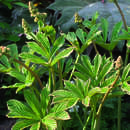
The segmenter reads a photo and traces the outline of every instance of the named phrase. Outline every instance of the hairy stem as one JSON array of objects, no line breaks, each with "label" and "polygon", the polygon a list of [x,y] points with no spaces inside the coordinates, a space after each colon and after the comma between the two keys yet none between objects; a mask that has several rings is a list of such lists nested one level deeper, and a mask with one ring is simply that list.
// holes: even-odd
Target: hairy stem
[{"label": "hairy stem", "polygon": [[[22,62],[17,59],[13,59],[13,61],[19,64],[28,70],[35,78],[38,82],[42,90],[43,87],[44,89],[44,87],[38,75],[33,71],[26,65]],[[7,57],[10,58],[10,56],[6,54]]]},{"label": "hairy stem", "polygon": [[119,11],[122,18],[123,23],[126,31],[128,31],[128,29],[124,15],[117,1],[118,0],[114,0],[114,2]]},{"label": "hairy stem", "polygon": [[118,70],[116,78],[108,90],[105,94],[100,104],[97,112],[97,116],[99,116],[102,109],[104,103],[108,95],[111,91],[119,78],[120,74],[120,70]]}]

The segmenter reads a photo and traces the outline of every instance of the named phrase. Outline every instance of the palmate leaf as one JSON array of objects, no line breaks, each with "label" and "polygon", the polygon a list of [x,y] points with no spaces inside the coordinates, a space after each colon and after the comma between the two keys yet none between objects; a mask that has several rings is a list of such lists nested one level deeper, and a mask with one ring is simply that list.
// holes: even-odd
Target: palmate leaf
[{"label": "palmate leaf", "polygon": [[97,83],[98,85],[106,75],[110,72],[113,67],[113,63],[110,61],[106,63],[103,67],[101,71],[98,76]]},{"label": "palmate leaf", "polygon": [[102,25],[101,23],[102,30],[104,41],[105,43],[107,39],[108,27],[108,21],[107,20],[103,18],[101,21]]},{"label": "palmate leaf", "polygon": [[41,105],[40,102],[36,96],[36,94],[32,91],[28,89],[29,90],[24,90],[24,96],[26,101],[32,110],[36,115],[40,120],[40,117],[42,117],[41,109]]},{"label": "palmate leaf", "polygon": [[47,110],[48,105],[50,98],[49,94],[50,94],[48,90],[46,89],[48,88],[43,88],[43,90],[41,92],[40,99],[41,103],[40,101],[41,108],[43,115],[45,115]]},{"label": "palmate leaf", "polygon": [[57,128],[57,124],[55,119],[49,115],[45,116],[42,120],[42,122],[45,126],[46,124],[47,129],[50,130],[55,130]]},{"label": "palmate leaf", "polygon": [[52,57],[56,54],[57,50],[59,50],[64,44],[64,40],[65,42],[64,36],[61,36],[57,39],[56,39],[53,45],[53,47],[51,51],[51,57]]},{"label": "palmate leaf", "polygon": [[118,22],[118,24],[117,22],[113,28],[111,36],[111,41],[115,40],[119,34],[120,31],[122,27],[122,22]]},{"label": "palmate leaf", "polygon": [[39,119],[31,109],[27,106],[21,102],[13,99],[11,101],[10,99],[7,103],[9,112],[7,116],[11,118],[20,118],[34,120],[38,120]]},{"label": "palmate leaf", "polygon": [[[69,81],[65,81],[64,83],[65,83],[65,88],[68,89],[70,92],[73,93],[73,95],[75,95],[76,97],[81,99],[84,98],[84,95],[83,95],[84,93],[82,91],[83,89],[81,88],[81,85],[78,84],[79,86],[77,86]],[[79,86],[80,86],[80,87]]]},{"label": "palmate leaf", "polygon": [[[33,125],[34,126],[36,124],[38,124],[36,120],[29,120],[25,119],[21,119],[19,120],[13,125],[12,130],[21,130]],[[37,129],[30,129],[33,130],[39,130],[37,126]]]},{"label": "palmate leaf", "polygon": [[31,130],[40,130],[40,122],[33,124],[30,129]]},{"label": "palmate leaf", "polygon": [[27,42],[28,45],[30,49],[31,49],[35,52],[43,56],[44,57],[46,57],[45,51],[35,42]]},{"label": "palmate leaf", "polygon": [[50,56],[50,44],[48,39],[45,34],[41,33],[43,32],[38,32],[36,36],[37,36],[37,40],[41,43],[42,47],[43,47],[47,57],[49,58]]},{"label": "palmate leaf", "polygon": [[70,48],[65,49],[57,54],[54,58],[51,63],[51,67],[52,66],[59,61],[59,60],[69,56],[73,51],[73,48],[70,47]]},{"label": "palmate leaf", "polygon": [[38,64],[43,64],[41,65],[47,66],[48,64],[44,59],[39,57],[35,55],[33,55],[29,53],[24,52],[20,54],[20,57],[25,60],[31,62]]}]

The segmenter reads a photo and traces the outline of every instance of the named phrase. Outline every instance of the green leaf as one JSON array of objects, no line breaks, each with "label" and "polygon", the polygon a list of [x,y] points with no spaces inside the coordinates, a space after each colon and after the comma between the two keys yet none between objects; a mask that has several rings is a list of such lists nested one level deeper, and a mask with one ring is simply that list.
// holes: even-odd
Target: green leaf
[{"label": "green leaf", "polygon": [[48,115],[42,119],[42,123],[47,126],[48,130],[55,130],[57,127],[56,120],[51,117]]},{"label": "green leaf", "polygon": [[31,128],[29,129],[32,130],[40,130],[40,122],[33,124]]},{"label": "green leaf", "polygon": [[82,63],[84,66],[86,70],[86,72],[87,70],[89,74],[92,78],[94,76],[93,71],[93,67],[88,56],[84,56],[84,54],[81,58]]},{"label": "green leaf", "polygon": [[81,29],[80,28],[76,30],[76,34],[82,43],[83,44],[85,44],[85,37],[84,33],[86,33]]},{"label": "green leaf", "polygon": [[49,94],[50,94],[48,90],[46,89],[48,88],[43,88],[43,89],[40,96],[41,103],[41,107],[43,115],[45,115],[47,110],[48,105],[50,98]]},{"label": "green leaf", "polygon": [[38,64],[42,64],[44,66],[48,66],[48,64],[44,59],[39,57],[40,56],[37,56],[24,52],[20,54],[20,57],[23,58],[23,59],[28,61],[31,62]]},{"label": "green leaf", "polygon": [[45,51],[35,42],[27,42],[28,45],[30,49],[31,49],[35,52],[43,56],[44,58],[46,56]]},{"label": "green leaf", "polygon": [[54,58],[52,62],[51,61],[51,66],[52,66],[61,59],[62,59],[69,56],[73,51],[73,48],[68,48],[66,49],[65,49],[57,54]]},{"label": "green leaf", "polygon": [[76,97],[81,99],[84,98],[83,94],[80,89],[81,88],[77,88],[80,86],[77,86],[69,81],[65,81],[65,88],[67,89],[72,93],[74,93],[72,94],[76,96]]},{"label": "green leaf", "polygon": [[117,37],[122,27],[122,22],[119,22],[116,24],[115,25],[113,28],[111,36],[111,41],[115,40]]},{"label": "green leaf", "polygon": [[51,53],[51,57],[53,57],[58,50],[64,45],[65,39],[64,41],[64,36],[61,36],[57,39],[56,40],[53,45],[53,47]]},{"label": "green leaf", "polygon": [[9,71],[6,67],[1,64],[0,65],[0,72],[8,72]]},{"label": "green leaf", "polygon": [[40,118],[37,118],[37,117],[30,108],[22,103],[22,102],[12,99],[13,100],[9,100],[7,103],[9,112],[7,116],[10,118],[20,118],[29,119],[36,120]]},{"label": "green leaf", "polygon": [[123,82],[122,87],[121,85],[121,89],[129,95],[130,95],[130,84],[126,83],[128,82]]},{"label": "green leaf", "polygon": [[[38,121],[34,120],[30,120],[25,119],[21,120],[18,120],[15,124],[14,126],[13,124],[12,130],[21,130],[26,128],[32,125]],[[34,129],[31,129],[31,130],[35,130]],[[39,129],[35,129],[36,130],[37,130]]]},{"label": "green leaf", "polygon": [[91,97],[87,96],[82,100],[82,104],[86,106],[87,107],[89,107],[90,103],[90,98]]},{"label": "green leaf", "polygon": [[106,75],[110,72],[113,67],[113,63],[110,61],[106,63],[103,67],[101,71],[98,76],[97,85],[103,80]]},{"label": "green leaf", "polygon": [[29,90],[24,90],[24,96],[26,101],[32,110],[37,116],[39,118],[42,116],[41,111],[41,107],[40,102],[36,96],[36,95],[33,91]]},{"label": "green leaf", "polygon": [[6,67],[8,68],[11,67],[11,66],[8,59],[5,55],[2,55],[0,58],[1,63]]},{"label": "green leaf", "polygon": [[94,59],[94,73],[96,77],[98,73],[102,62],[102,58],[101,55],[96,55]]},{"label": "green leaf", "polygon": [[105,43],[107,39],[108,27],[108,21],[107,20],[103,18],[102,20],[101,18],[101,21],[102,25],[101,23],[102,30],[104,41]]},{"label": "green leaf", "polygon": [[25,4],[21,2],[14,2],[13,4],[26,8],[28,8],[28,5]]},{"label": "green leaf", "polygon": [[61,110],[63,111],[57,111],[55,114],[55,119],[60,120],[66,120],[70,119],[70,117],[68,113],[68,112]]},{"label": "green leaf", "polygon": [[130,63],[124,68],[122,76],[122,81],[125,81],[130,71]]},{"label": "green leaf", "polygon": [[26,77],[20,72],[19,72],[16,70],[14,69],[12,69],[8,72],[6,73],[8,74],[13,77],[14,77],[20,81],[23,82],[25,82]]},{"label": "green leaf", "polygon": [[38,40],[41,44],[44,49],[45,52],[47,57],[49,58],[50,56],[50,44],[48,38],[45,36],[46,35],[41,32],[38,32],[37,34],[37,38]]}]

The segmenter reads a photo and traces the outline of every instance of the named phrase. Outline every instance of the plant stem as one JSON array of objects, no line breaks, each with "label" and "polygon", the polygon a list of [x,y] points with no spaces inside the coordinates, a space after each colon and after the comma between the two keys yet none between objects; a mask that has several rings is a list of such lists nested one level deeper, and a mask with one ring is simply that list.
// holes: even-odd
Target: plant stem
[{"label": "plant stem", "polygon": [[82,127],[84,127],[83,123],[74,105],[74,110],[78,119],[79,119],[79,121]]},{"label": "plant stem", "polygon": [[49,69],[49,89],[51,93],[53,91],[51,85],[51,69]]},{"label": "plant stem", "polygon": [[127,46],[126,54],[125,61],[124,65],[126,66],[128,62],[129,54],[129,48]]},{"label": "plant stem", "polygon": [[96,54],[100,54],[99,53],[98,51],[95,43],[93,43],[93,44]]},{"label": "plant stem", "polygon": [[108,53],[110,53],[111,61],[113,58],[113,56],[111,51]]},{"label": "plant stem", "polygon": [[83,128],[83,130],[86,130],[86,127],[92,115],[92,111],[90,111],[90,114],[86,120],[86,122]]},{"label": "plant stem", "polygon": [[124,24],[125,30],[128,31],[128,29],[124,15],[117,1],[118,0],[114,0],[114,2],[119,11],[122,18],[122,20]]},{"label": "plant stem", "polygon": [[69,82],[70,81],[75,70],[75,65],[78,61],[80,56],[79,52],[76,59],[76,60],[74,64],[74,65],[73,69],[69,78]]},{"label": "plant stem", "polygon": [[56,89],[55,84],[55,76],[53,68],[51,68],[52,78],[53,87],[53,91]]},{"label": "plant stem", "polygon": [[60,61],[58,61],[58,63],[59,75],[60,87],[62,89],[63,89],[63,85],[62,80],[63,76],[62,75],[62,71]]},{"label": "plant stem", "polygon": [[108,90],[105,94],[100,104],[97,112],[97,116],[99,116],[102,109],[104,103],[108,95],[113,88],[119,78],[120,74],[120,70],[118,70],[117,75],[114,81]]},{"label": "plant stem", "polygon": [[118,99],[118,115],[117,126],[117,130],[121,130],[121,96],[119,96]]}]

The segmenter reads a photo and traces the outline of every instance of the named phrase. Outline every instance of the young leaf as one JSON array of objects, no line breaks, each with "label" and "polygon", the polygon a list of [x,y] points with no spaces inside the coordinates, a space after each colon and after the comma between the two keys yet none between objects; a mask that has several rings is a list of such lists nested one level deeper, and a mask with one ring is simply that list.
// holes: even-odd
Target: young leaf
[{"label": "young leaf", "polygon": [[54,116],[55,116],[55,119],[60,120],[66,120],[70,119],[70,117],[68,113],[68,112],[61,110],[63,111],[57,111]]},{"label": "young leaf", "polygon": [[31,49],[35,52],[43,56],[44,57],[46,57],[46,54],[44,50],[35,42],[27,42],[28,45],[30,49]]},{"label": "young leaf", "polygon": [[94,73],[96,77],[98,73],[102,62],[102,58],[101,55],[96,55],[94,59]]},{"label": "young leaf", "polygon": [[0,58],[1,63],[5,66],[5,67],[10,68],[11,66],[8,59],[5,55],[2,55]]},{"label": "young leaf", "polygon": [[108,27],[108,21],[107,20],[103,18],[102,20],[101,18],[101,21],[102,25],[101,23],[102,30],[104,41],[105,43],[107,39]]},{"label": "young leaf", "polygon": [[111,41],[115,40],[117,38],[118,34],[120,31],[122,27],[122,22],[118,22],[113,28],[111,37]]},{"label": "young leaf", "polygon": [[80,28],[76,30],[76,34],[78,38],[79,38],[83,45],[84,43],[85,45],[85,38],[84,34],[85,32],[81,29]]},{"label": "young leaf", "polygon": [[88,93],[88,95],[90,98],[96,94],[101,92],[101,88],[97,87],[90,89]]},{"label": "young leaf", "polygon": [[54,58],[52,62],[51,61],[51,66],[52,66],[61,59],[62,59],[69,56],[73,51],[73,48],[68,48],[66,49],[65,49],[57,54]]}]

